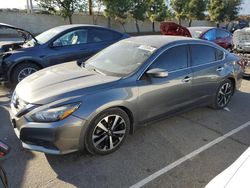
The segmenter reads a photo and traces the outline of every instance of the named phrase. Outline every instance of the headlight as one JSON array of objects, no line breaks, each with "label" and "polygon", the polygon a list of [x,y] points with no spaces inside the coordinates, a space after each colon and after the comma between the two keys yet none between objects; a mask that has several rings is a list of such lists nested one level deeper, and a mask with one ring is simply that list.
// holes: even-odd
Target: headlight
[{"label": "headlight", "polygon": [[69,104],[53,108],[51,108],[37,112],[35,113],[30,116],[31,120],[35,121],[36,122],[53,122],[65,119],[67,117],[77,110],[79,108],[80,104],[81,103],[72,103],[74,104]]}]

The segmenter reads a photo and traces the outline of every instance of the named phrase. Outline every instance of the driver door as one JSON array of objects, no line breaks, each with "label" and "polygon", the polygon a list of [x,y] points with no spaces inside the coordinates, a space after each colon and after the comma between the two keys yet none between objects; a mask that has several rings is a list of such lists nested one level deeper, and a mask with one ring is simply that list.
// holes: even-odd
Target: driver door
[{"label": "driver door", "polygon": [[[138,82],[139,94],[139,102],[140,114],[142,114],[140,120],[144,121],[155,118],[162,115],[175,110],[182,108],[190,103],[192,99],[191,97],[192,91],[192,72],[188,65],[188,51],[186,45],[183,45],[175,47],[169,49],[164,52],[157,58],[144,74]],[[163,78],[151,77],[147,76],[146,72],[149,70],[157,68],[162,69],[168,71],[168,76]]]},{"label": "driver door", "polygon": [[46,56],[47,61],[49,65],[49,66],[57,64],[85,58],[89,56],[91,53],[90,49],[88,46],[87,41],[88,33],[88,29],[79,29],[77,30],[71,31],[63,35],[54,41],[52,45],[51,45],[47,55]]}]

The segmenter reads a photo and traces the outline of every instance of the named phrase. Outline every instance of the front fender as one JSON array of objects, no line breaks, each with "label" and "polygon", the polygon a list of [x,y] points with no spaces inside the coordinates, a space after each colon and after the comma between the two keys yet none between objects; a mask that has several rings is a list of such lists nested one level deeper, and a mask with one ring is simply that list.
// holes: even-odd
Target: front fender
[{"label": "front fender", "polygon": [[130,111],[133,116],[133,123],[136,124],[139,122],[138,115],[137,103],[138,97],[138,91],[137,87],[129,87],[125,88],[118,88],[112,89],[105,91],[101,91],[101,92],[85,96],[84,97],[82,104],[79,110],[77,110],[74,114],[74,115],[86,120],[90,122],[99,114],[105,110],[109,108],[118,107],[125,108]]},{"label": "front fender", "polygon": [[14,68],[18,65],[23,62],[28,62],[26,61],[32,62],[43,68],[44,68],[44,64],[43,66],[42,61],[40,58],[36,58],[29,56],[25,56],[21,57],[12,61],[10,60],[6,61],[6,63],[8,67],[7,74],[8,78],[12,77],[11,76],[11,74]]}]

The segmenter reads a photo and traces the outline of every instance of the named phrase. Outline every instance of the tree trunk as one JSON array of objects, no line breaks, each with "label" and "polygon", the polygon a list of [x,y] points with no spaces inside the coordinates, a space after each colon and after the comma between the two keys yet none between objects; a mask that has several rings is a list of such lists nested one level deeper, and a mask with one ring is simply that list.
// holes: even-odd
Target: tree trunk
[{"label": "tree trunk", "polygon": [[192,19],[189,19],[189,27],[191,27],[192,23]]},{"label": "tree trunk", "polygon": [[140,29],[138,24],[138,20],[136,18],[135,20],[136,28],[138,33],[140,33]]},{"label": "tree trunk", "polygon": [[216,24],[217,28],[221,27],[220,26],[220,23],[218,21]]},{"label": "tree trunk", "polygon": [[112,18],[108,17],[108,28],[111,28],[111,19]]},{"label": "tree trunk", "polygon": [[72,24],[72,15],[69,15],[68,18],[70,24]]},{"label": "tree trunk", "polygon": [[125,33],[126,33],[125,24],[121,23],[122,26]]},{"label": "tree trunk", "polygon": [[155,32],[155,22],[152,22],[152,31]]},{"label": "tree trunk", "polygon": [[88,0],[89,8],[89,15],[93,15],[93,12],[92,7],[93,9],[92,4],[93,6],[92,0]]},{"label": "tree trunk", "polygon": [[181,25],[181,18],[178,18],[178,24]]}]

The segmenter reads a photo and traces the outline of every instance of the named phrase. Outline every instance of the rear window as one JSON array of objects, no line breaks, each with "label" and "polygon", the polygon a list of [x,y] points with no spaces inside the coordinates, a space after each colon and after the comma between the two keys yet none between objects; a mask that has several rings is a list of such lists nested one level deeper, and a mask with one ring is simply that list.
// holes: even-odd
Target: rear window
[{"label": "rear window", "polygon": [[216,33],[216,37],[217,39],[221,39],[229,37],[230,35],[228,32],[218,29]]},{"label": "rear window", "polygon": [[215,49],[212,47],[205,45],[196,44],[194,45],[190,45],[191,54],[192,60],[192,66],[201,65],[212,62],[216,61]]}]

